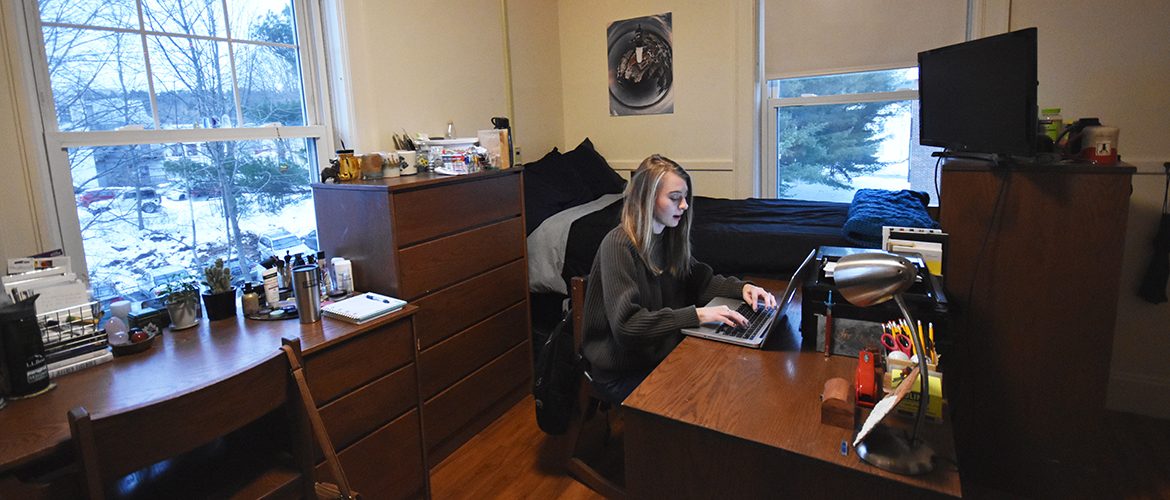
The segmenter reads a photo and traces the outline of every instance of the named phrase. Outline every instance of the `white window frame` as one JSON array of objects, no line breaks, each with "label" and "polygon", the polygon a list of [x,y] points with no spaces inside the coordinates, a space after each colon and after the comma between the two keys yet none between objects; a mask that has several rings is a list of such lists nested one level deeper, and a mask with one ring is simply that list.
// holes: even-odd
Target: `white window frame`
[{"label": "white window frame", "polygon": [[[73,188],[67,149],[78,147],[278,139],[315,139],[315,155],[319,166],[327,164],[333,150],[333,130],[324,44],[323,14],[319,0],[293,0],[299,44],[298,53],[301,63],[306,126],[235,127],[208,129],[166,129],[103,131],[59,131],[42,37],[42,25],[36,4],[20,5],[25,23],[25,40],[31,60],[40,124],[47,161],[47,178],[52,196],[48,204],[54,213],[49,214],[55,225],[66,254],[73,256],[73,271],[87,281],[89,276]],[[111,31],[138,33],[143,31],[115,28],[102,28]],[[157,108],[151,91],[152,114],[157,123]],[[153,86],[149,65],[146,69],[148,85]],[[237,84],[234,74],[237,69],[232,60],[233,86]],[[201,39],[218,40],[222,37],[194,36]],[[236,102],[237,123],[241,123],[239,106]],[[233,97],[238,100],[238,89],[233,88]],[[146,34],[169,35],[146,30]]]},{"label": "white window frame", "polygon": [[822,76],[828,76],[875,71],[905,69],[912,66],[900,65],[890,65],[860,68],[850,68],[824,73],[784,75],[767,79],[764,83],[765,104],[763,116],[765,136],[761,166],[761,181],[760,192],[766,198],[774,198],[778,196],[776,184],[778,175],[776,163],[777,147],[777,131],[776,127],[777,113],[781,107],[808,106],[888,101],[919,100],[918,90],[905,90],[856,94],[842,94],[823,96],[781,98],[771,96],[769,82],[778,80]]}]

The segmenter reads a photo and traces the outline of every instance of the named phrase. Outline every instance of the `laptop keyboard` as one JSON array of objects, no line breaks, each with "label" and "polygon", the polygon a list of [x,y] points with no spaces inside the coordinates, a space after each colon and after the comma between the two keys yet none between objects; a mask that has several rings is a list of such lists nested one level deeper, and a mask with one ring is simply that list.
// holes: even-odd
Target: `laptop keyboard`
[{"label": "laptop keyboard", "polygon": [[771,316],[775,313],[776,309],[768,309],[761,307],[757,310],[753,310],[748,304],[744,303],[736,310],[749,321],[749,325],[745,327],[733,327],[729,325],[723,324],[716,329],[716,333],[726,336],[744,339],[750,339],[755,338]]}]

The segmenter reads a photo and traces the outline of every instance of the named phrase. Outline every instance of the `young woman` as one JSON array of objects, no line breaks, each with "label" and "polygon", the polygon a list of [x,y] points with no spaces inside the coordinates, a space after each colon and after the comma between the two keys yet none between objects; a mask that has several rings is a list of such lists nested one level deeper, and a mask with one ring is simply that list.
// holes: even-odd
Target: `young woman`
[{"label": "young woman", "polygon": [[679,164],[659,155],[651,155],[639,165],[626,189],[620,224],[603,239],[592,266],[584,303],[583,352],[590,363],[594,386],[612,403],[619,404],[682,339],[681,329],[716,322],[737,326],[746,325],[747,319],[728,307],[695,307],[717,296],[740,298],[752,305],[762,302],[766,307],[775,307],[775,297],[763,289],[735,278],[715,275],[710,267],[695,260],[691,255],[690,232],[692,217],[689,209],[692,199],[690,177]]}]

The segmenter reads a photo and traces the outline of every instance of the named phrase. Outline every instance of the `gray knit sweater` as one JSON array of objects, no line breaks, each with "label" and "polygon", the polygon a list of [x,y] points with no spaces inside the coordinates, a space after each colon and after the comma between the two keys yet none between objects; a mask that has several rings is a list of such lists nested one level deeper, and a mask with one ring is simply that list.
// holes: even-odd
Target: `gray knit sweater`
[{"label": "gray knit sweater", "polygon": [[[595,379],[604,382],[635,373],[648,373],[682,340],[681,328],[697,326],[699,322],[695,304],[704,305],[716,296],[741,298],[745,282],[735,278],[717,275],[705,264],[693,260],[689,276],[677,277],[665,272],[655,277],[638,255],[631,241],[619,225],[603,239],[593,264],[586,292],[583,323],[583,353],[591,365],[591,374]],[[652,258],[659,268],[663,267],[662,244],[655,244]]]}]

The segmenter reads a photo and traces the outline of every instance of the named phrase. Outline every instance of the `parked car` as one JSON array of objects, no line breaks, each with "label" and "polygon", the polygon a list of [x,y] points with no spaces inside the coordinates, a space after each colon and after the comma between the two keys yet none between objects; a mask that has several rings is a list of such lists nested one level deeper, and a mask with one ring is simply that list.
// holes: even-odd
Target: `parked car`
[{"label": "parked car", "polygon": [[305,245],[310,248],[314,251],[319,251],[319,245],[317,237],[317,230],[313,229],[308,233],[301,238]]},{"label": "parked car", "polygon": [[221,195],[221,191],[218,186],[211,184],[203,183],[199,183],[189,187],[178,185],[171,186],[166,192],[165,196],[169,199],[177,201],[181,200],[185,200],[189,197],[196,199],[204,199],[217,197]]},{"label": "parked car", "polygon": [[278,257],[284,257],[286,254],[291,255],[301,254],[307,257],[315,252],[294,235],[286,230],[278,229],[261,235],[258,244],[260,255],[262,259],[274,255]]},{"label": "parked car", "polygon": [[84,192],[79,198],[78,205],[83,206],[93,212],[98,212],[114,208],[127,211],[140,207],[144,213],[156,213],[161,207],[161,199],[157,191],[151,187],[144,187],[136,189],[131,187],[113,187],[111,188],[99,188],[92,193]]}]

